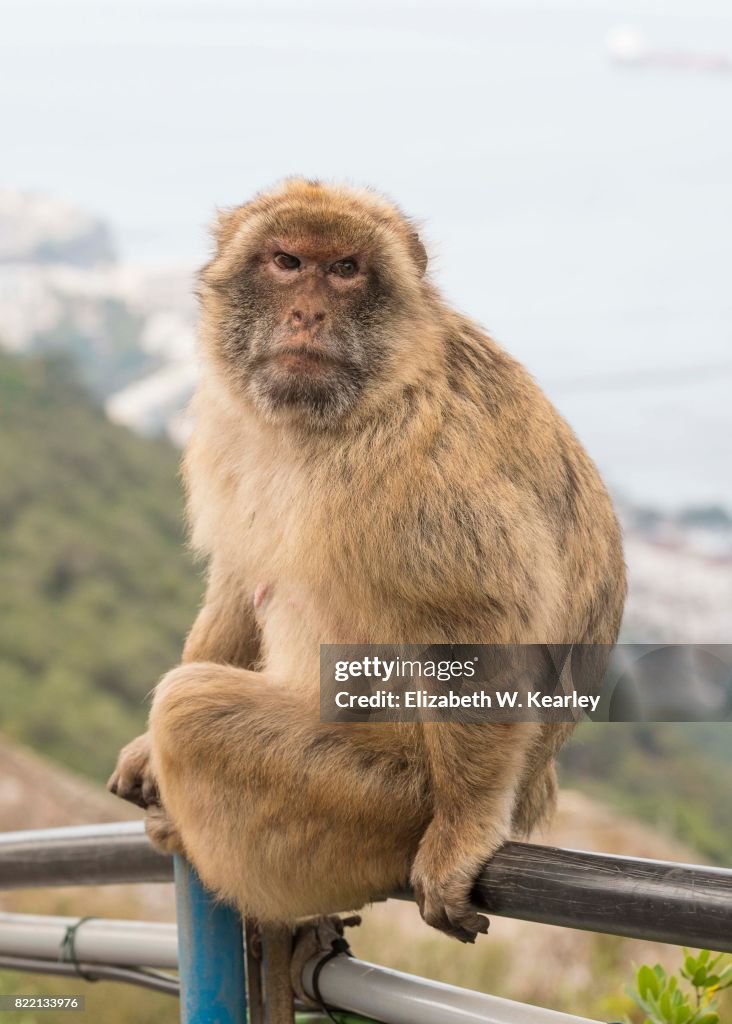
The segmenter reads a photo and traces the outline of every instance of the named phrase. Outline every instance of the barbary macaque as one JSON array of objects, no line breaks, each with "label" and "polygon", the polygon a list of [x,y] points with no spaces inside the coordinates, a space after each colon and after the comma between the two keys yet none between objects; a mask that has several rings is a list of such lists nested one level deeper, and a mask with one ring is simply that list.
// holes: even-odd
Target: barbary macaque
[{"label": "barbary macaque", "polygon": [[184,462],[193,545],[209,559],[206,599],[186,642],[182,664],[164,677],[155,690],[148,733],[123,750],[109,787],[148,808],[148,831],[163,848],[183,850],[209,888],[263,924],[352,908],[411,883],[425,921],[462,941],[473,941],[488,923],[470,904],[470,889],[481,867],[508,838],[525,836],[552,811],[556,790],[554,756],[571,731],[571,724],[329,723],[319,721],[319,644],[324,643],[614,643],[626,593],[619,527],[597,471],[573,433],[526,371],[477,325],[448,306],[426,274],[427,256],[415,226],[395,206],[371,191],[293,179],[218,218],[215,255],[200,274],[202,375],[193,406],[195,424]]}]

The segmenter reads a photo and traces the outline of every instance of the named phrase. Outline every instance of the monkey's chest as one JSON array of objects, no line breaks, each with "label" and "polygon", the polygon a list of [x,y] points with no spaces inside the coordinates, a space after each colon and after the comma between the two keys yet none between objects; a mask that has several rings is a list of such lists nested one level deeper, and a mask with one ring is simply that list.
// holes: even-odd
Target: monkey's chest
[{"label": "monkey's chest", "polygon": [[324,514],[311,489],[293,486],[293,476],[270,473],[250,476],[237,496],[236,505],[229,510],[228,520],[236,525],[229,535],[227,556],[242,582],[243,599],[252,602],[261,637],[265,666],[281,675],[293,671],[319,671],[319,644],[329,642],[358,642],[363,632],[359,622],[363,613],[353,587],[348,585],[349,569],[347,555],[336,547],[339,542],[329,516]]},{"label": "monkey's chest", "polygon": [[[327,467],[304,467],[286,460],[274,465],[271,458],[265,465],[250,464],[228,518],[238,524],[229,555],[239,566],[246,593],[253,602],[255,591],[261,596],[255,612],[261,635],[266,663],[294,670],[305,661],[313,672],[318,672],[320,643],[376,643],[422,642],[425,622],[419,613],[425,592],[429,592],[433,606],[443,609],[448,620],[462,576],[443,563],[453,563],[444,538],[455,538],[454,523],[443,531],[437,511],[427,517],[417,494],[412,501],[387,499],[366,489],[363,481],[354,480],[355,487],[338,486]],[[431,531],[425,528],[425,517],[432,523]],[[431,633],[439,628],[433,621]]]}]

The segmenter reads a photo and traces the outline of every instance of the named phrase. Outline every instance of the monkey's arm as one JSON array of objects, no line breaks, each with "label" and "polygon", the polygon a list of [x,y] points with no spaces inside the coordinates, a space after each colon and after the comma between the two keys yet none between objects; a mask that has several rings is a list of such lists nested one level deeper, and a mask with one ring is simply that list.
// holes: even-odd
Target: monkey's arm
[{"label": "monkey's arm", "polygon": [[[250,669],[256,661],[260,651],[251,595],[243,592],[239,581],[214,563],[211,568],[205,601],[186,639],[182,656],[183,663],[202,661],[234,665]],[[150,752],[149,734],[145,733],[135,738],[120,751],[116,767],[106,786],[112,793],[145,809],[159,803],[157,786],[149,766]]]},{"label": "monkey's arm", "polygon": [[463,941],[474,942],[477,932],[487,932],[488,920],[473,911],[469,903],[470,890],[481,867],[509,837],[517,782],[521,775],[535,726],[530,724],[479,724],[425,723],[423,727],[433,794],[433,817],[423,836],[413,865],[411,881],[422,915],[427,923]]},{"label": "monkey's arm", "polygon": [[182,663],[205,661],[233,665],[244,668],[252,668],[259,655],[259,637],[254,614],[253,595],[243,591],[241,582],[230,574],[213,566],[204,603],[187,636],[182,655]]}]

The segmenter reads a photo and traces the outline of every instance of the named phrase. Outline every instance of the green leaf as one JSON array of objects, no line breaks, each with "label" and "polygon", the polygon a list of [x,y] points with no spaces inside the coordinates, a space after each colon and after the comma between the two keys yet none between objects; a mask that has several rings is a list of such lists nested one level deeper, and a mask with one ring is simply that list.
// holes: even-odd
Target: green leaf
[{"label": "green leaf", "polygon": [[719,980],[718,985],[719,990],[732,986],[732,963],[723,968],[718,975]]},{"label": "green leaf", "polygon": [[643,965],[638,971],[637,976],[637,985],[640,996],[645,999],[649,994],[657,998],[660,993],[661,987],[659,978],[656,972],[647,965]]},{"label": "green leaf", "polygon": [[681,971],[682,975],[690,980],[693,976],[698,966],[696,959],[689,954],[687,954],[684,960],[684,965]]}]

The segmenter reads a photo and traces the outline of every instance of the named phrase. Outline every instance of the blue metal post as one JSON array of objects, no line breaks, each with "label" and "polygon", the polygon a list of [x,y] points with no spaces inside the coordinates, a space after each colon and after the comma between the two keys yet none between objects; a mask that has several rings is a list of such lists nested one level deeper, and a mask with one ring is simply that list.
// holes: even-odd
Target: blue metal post
[{"label": "blue metal post", "polygon": [[178,936],[181,1013],[181,1024],[246,1024],[247,1018],[244,971],[244,945],[241,918],[235,910],[218,902],[203,887],[194,869],[181,856],[176,856],[174,865]]}]

